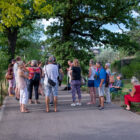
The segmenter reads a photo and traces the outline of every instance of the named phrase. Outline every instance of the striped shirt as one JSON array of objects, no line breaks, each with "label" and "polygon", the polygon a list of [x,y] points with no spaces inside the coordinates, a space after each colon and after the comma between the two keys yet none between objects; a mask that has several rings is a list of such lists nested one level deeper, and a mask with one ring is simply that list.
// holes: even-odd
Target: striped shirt
[{"label": "striped shirt", "polygon": [[36,67],[30,67],[28,68],[29,74],[29,75],[28,79],[32,79],[34,76],[35,71],[37,73],[41,73],[41,71],[39,67],[34,68]]}]

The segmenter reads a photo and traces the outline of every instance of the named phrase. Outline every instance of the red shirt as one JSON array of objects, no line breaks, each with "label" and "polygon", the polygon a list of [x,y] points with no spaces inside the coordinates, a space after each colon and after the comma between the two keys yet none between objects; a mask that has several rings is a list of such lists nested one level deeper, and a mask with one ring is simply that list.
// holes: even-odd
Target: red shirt
[{"label": "red shirt", "polygon": [[29,77],[27,78],[32,79],[34,77],[34,73],[37,72],[37,73],[41,73],[41,71],[39,67],[33,68],[34,67],[29,67],[28,69],[29,73]]}]

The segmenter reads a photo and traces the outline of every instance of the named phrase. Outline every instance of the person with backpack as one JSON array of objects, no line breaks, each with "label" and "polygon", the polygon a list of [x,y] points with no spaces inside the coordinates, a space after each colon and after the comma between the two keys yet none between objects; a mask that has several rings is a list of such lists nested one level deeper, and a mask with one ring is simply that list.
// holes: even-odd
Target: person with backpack
[{"label": "person with backpack", "polygon": [[106,99],[105,103],[110,104],[111,103],[110,90],[110,80],[111,72],[110,67],[110,63],[106,63],[105,66],[106,74],[106,78],[105,91]]},{"label": "person with backpack", "polygon": [[96,62],[96,66],[97,68],[95,76],[94,76],[96,80],[95,81],[96,85],[95,83],[96,91],[98,93],[99,97],[99,106],[98,104],[99,110],[103,110],[104,108],[104,98],[105,88],[106,76],[106,72],[104,68],[102,66],[100,62]]},{"label": "person with backpack", "polygon": [[39,97],[38,88],[39,88],[39,84],[41,76],[41,71],[37,64],[38,64],[36,60],[33,60],[29,63],[27,63],[32,65],[30,67],[26,67],[26,69],[29,73],[29,78],[28,76],[29,82],[28,88],[29,92],[29,104],[33,104],[34,102],[32,100],[32,96],[33,88],[34,86],[35,98],[35,104],[39,104],[41,102],[38,101]]}]

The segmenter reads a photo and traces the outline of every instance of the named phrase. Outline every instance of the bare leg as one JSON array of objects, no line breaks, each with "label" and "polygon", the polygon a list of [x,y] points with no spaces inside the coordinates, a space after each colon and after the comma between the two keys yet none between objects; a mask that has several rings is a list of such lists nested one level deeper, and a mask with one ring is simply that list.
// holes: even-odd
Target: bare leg
[{"label": "bare leg", "polygon": [[17,98],[19,99],[20,95],[19,94],[19,90],[17,86],[15,92]]},{"label": "bare leg", "polygon": [[46,112],[49,112],[49,99],[48,95],[45,99],[46,105]]},{"label": "bare leg", "polygon": [[12,95],[12,91],[13,89],[14,88],[10,87],[8,89],[9,96]]},{"label": "bare leg", "polygon": [[57,98],[58,97],[54,96],[54,111],[57,112]]},{"label": "bare leg", "polygon": [[96,104],[96,91],[94,87],[93,88],[93,104]]},{"label": "bare leg", "polygon": [[101,96],[100,99],[100,103],[101,107],[104,107],[104,96]]}]

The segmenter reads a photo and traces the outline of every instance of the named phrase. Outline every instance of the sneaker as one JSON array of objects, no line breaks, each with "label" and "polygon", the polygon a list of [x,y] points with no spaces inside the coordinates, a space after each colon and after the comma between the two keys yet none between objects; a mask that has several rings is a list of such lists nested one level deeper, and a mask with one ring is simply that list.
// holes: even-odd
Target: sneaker
[{"label": "sneaker", "polygon": [[72,103],[71,106],[74,107],[77,105],[74,103]]},{"label": "sneaker", "polygon": [[19,98],[15,97],[15,100],[19,101]]},{"label": "sneaker", "polygon": [[80,102],[76,103],[77,106],[81,106],[82,104],[83,103],[78,103]]},{"label": "sneaker", "polygon": [[104,110],[104,107],[99,107],[99,110]]},{"label": "sneaker", "polygon": [[95,106],[98,107],[102,107],[99,105]]}]

